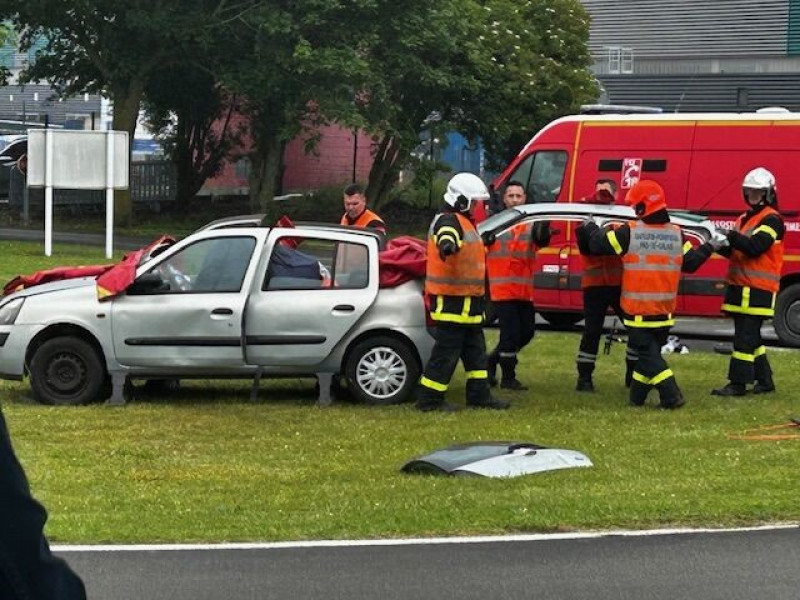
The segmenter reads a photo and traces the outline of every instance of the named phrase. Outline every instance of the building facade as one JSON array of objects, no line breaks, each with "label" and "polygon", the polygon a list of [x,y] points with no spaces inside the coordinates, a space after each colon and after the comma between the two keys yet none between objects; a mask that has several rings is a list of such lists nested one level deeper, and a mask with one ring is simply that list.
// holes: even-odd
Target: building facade
[{"label": "building facade", "polygon": [[780,106],[800,112],[800,0],[717,0],[713,2],[696,0],[581,0],[591,17],[590,50],[594,60],[593,70],[604,90],[603,103],[658,106],[669,112],[748,112],[768,106]]}]

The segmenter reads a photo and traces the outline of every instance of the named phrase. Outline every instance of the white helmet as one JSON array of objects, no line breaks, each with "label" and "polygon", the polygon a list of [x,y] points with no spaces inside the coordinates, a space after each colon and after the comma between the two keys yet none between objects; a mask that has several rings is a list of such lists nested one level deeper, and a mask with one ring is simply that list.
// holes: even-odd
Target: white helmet
[{"label": "white helmet", "polygon": [[746,203],[747,201],[746,189],[750,189],[761,190],[765,191],[765,200],[767,204],[773,204],[777,201],[776,190],[776,181],[774,175],[768,170],[762,167],[758,167],[748,172],[745,177],[742,186]]},{"label": "white helmet", "polygon": [[445,202],[459,212],[468,213],[472,208],[474,201],[479,200],[488,200],[490,195],[486,186],[482,180],[477,176],[471,173],[458,173],[452,177],[448,183],[444,198]]}]

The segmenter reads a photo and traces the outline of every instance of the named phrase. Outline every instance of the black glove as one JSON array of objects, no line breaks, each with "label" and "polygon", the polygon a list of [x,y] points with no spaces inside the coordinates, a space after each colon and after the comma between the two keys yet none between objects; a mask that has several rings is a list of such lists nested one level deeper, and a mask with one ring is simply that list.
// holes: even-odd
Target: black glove
[{"label": "black glove", "polygon": [[533,236],[535,244],[540,247],[547,246],[550,242],[552,234],[549,221],[542,221],[534,224],[533,231]]},{"label": "black glove", "polygon": [[447,256],[452,255],[456,253],[456,246],[452,241],[446,240],[439,244],[438,248],[440,259],[445,262]]},{"label": "black glove", "polygon": [[490,232],[485,232],[480,235],[485,246],[490,246],[496,241],[496,237],[494,233]]}]

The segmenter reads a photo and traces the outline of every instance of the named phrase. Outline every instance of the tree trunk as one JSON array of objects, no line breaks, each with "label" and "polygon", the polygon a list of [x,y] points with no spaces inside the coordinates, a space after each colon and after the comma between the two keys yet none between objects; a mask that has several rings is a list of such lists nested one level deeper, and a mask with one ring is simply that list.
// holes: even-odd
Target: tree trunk
[{"label": "tree trunk", "polygon": [[[144,89],[144,81],[133,80],[125,87],[120,87],[112,89],[113,109],[113,115],[112,128],[117,131],[128,131],[130,148],[133,146],[135,131],[138,118],[140,104]],[[114,202],[114,217],[115,225],[128,226],[132,223],[132,199],[130,189],[115,191]]]},{"label": "tree trunk", "polygon": [[250,201],[251,209],[255,212],[264,212],[267,222],[273,222],[277,217],[273,200],[276,190],[281,188],[281,162],[284,145],[277,132],[267,137],[260,137],[258,146],[251,155],[252,170],[250,180]]},{"label": "tree trunk", "polygon": [[380,207],[397,181],[401,164],[401,158],[403,154],[402,145],[395,136],[385,136],[379,143],[370,172],[366,195],[376,208]]}]

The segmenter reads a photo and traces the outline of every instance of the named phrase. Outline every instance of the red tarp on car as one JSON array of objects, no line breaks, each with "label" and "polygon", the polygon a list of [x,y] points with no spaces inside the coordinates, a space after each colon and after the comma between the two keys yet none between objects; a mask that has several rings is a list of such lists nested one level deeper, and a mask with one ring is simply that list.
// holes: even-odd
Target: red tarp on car
[{"label": "red tarp on car", "polygon": [[425,277],[427,244],[423,240],[410,236],[401,236],[388,242],[385,249],[379,253],[379,287],[394,287],[411,280]]},{"label": "red tarp on car", "polygon": [[158,246],[174,243],[174,238],[163,236],[150,244],[134,252],[124,255],[122,260],[117,265],[99,265],[59,267],[38,271],[30,275],[19,275],[4,285],[3,295],[7,295],[17,291],[50,282],[68,279],[86,277],[97,277],[97,287],[98,299],[103,300],[119,294],[130,285],[135,277],[136,268],[141,258]]}]

